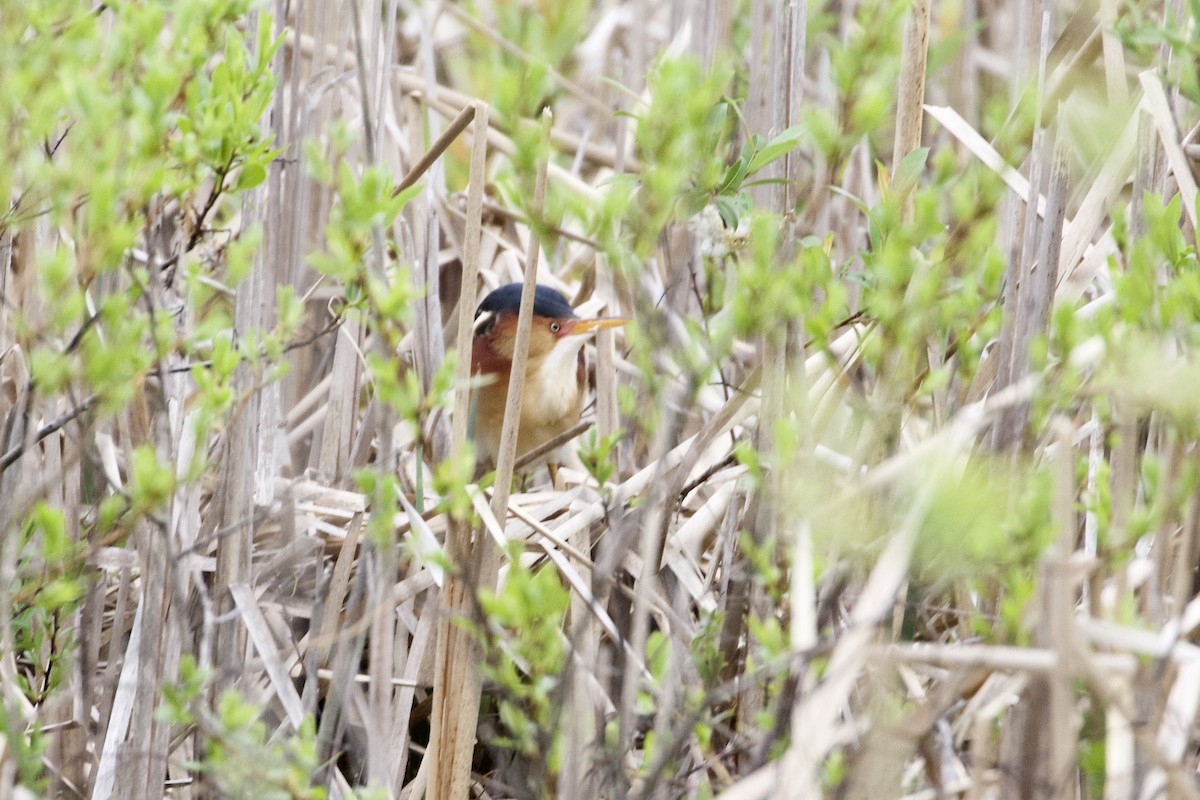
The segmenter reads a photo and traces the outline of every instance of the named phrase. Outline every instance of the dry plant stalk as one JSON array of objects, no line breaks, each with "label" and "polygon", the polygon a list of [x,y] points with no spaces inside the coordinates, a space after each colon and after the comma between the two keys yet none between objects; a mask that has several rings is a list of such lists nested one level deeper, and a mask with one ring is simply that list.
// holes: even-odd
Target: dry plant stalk
[{"label": "dry plant stalk", "polygon": [[[929,31],[932,3],[928,0],[914,0],[905,28],[904,43],[898,87],[896,125],[892,155],[892,166],[898,165],[904,157],[921,146],[925,97],[926,69],[929,44]],[[905,200],[905,215],[911,218],[911,197]]]},{"label": "dry plant stalk", "polygon": [[[448,600],[439,632],[438,658],[434,686],[434,719],[431,737],[433,768],[429,789],[432,800],[456,798],[466,794],[469,784],[481,687],[478,669],[480,646],[471,631],[463,628],[459,619],[477,619],[477,593],[495,591],[501,556],[489,536],[477,536],[462,561],[455,562],[461,573],[450,578],[445,591]],[[537,235],[530,237],[525,264],[525,272],[503,428],[499,445],[491,510],[498,519],[505,520],[516,455],[517,432],[532,323],[534,294],[541,243]],[[531,209],[535,215],[542,213],[548,162],[540,161]],[[548,135],[553,116],[547,111],[543,116],[544,131]],[[481,171],[472,177],[482,183],[484,177]],[[461,315],[466,316],[469,306],[463,304]]]},{"label": "dry plant stalk", "polygon": [[[302,739],[317,757],[298,772],[332,798],[373,785],[391,797],[1196,797],[1195,721],[1200,712],[1195,564],[1200,545],[1190,391],[1197,321],[1181,289],[1195,270],[1197,110],[1183,71],[1195,54],[1164,36],[1153,61],[1124,43],[1149,34],[1139,15],[1155,16],[1162,32],[1197,24],[1180,1],[1118,14],[1119,5],[966,2],[934,18],[932,4],[855,1],[821,9],[794,0],[754,0],[743,25],[730,5],[619,1],[513,8],[485,2],[279,5],[276,79],[258,125],[281,150],[258,185],[237,193],[119,198],[142,223],[116,268],[94,271],[102,248],[85,224],[102,192],[54,173],[87,126],[6,152],[0,184],[12,189],[0,219],[0,683],[8,726],[0,733],[0,797],[28,794],[25,772],[43,770],[45,794],[78,798],[237,797],[236,768],[195,771],[217,743],[254,761],[255,790],[277,787],[271,760]],[[639,318],[636,333],[602,332],[595,343],[597,404],[554,448],[593,428],[599,440],[622,432],[604,483],[596,475],[565,467],[549,487],[540,475],[513,489],[514,448],[534,285],[538,279]],[[482,685],[478,592],[497,589],[501,569],[553,579],[565,596],[564,623],[546,636],[565,652],[563,673],[537,676],[537,664],[514,655],[517,674],[550,684],[535,757],[502,746],[507,730],[486,712],[512,687]],[[494,493],[467,486],[476,528],[438,508],[440,457],[465,446],[469,417],[472,314],[480,288],[524,279],[515,367]],[[994,564],[928,578],[928,550],[947,518],[960,539],[971,535],[970,513],[1008,480],[1027,490],[1029,473],[1047,478],[1046,519],[1053,543],[1024,557],[1027,599],[1016,613]],[[920,219],[915,197],[954,156],[963,182],[945,181],[922,200],[955,223],[927,240],[904,243],[922,267],[941,276],[929,308],[918,271],[899,294],[906,323],[889,329],[872,214],[887,198],[875,164],[895,167],[923,143],[933,157],[900,216]],[[317,272],[355,185],[309,172],[306,153],[359,179],[371,166],[389,174],[382,195],[430,181],[392,227],[367,220],[355,276],[387,287],[414,285],[414,321],[381,321],[346,310],[361,285]],[[689,138],[687,97],[670,97],[669,55],[697,59],[696,76],[736,68],[715,105],[725,115],[715,185],[685,179],[660,231],[640,229],[662,209],[607,205],[633,185],[633,204],[671,170],[672,149]],[[156,334],[138,341],[155,356],[133,375],[120,408],[92,386],[84,363],[117,338],[113,299]],[[802,283],[818,299],[845,297],[843,320],[813,336],[822,314],[748,330],[733,311],[748,293],[769,310],[774,296]],[[452,409],[433,403],[403,419],[380,398],[382,362],[427,391],[452,340],[457,358]],[[201,423],[202,380],[211,380],[216,314],[228,314],[238,359],[225,415]],[[953,331],[928,321],[954,312],[962,283],[988,288],[963,254],[1008,252],[1006,295],[983,293]],[[743,148],[800,124],[810,136],[747,181],[724,183]],[[893,136],[856,128],[876,68],[895,83]],[[32,26],[2,44],[51,47],[98,19],[106,31],[140,9],[98,7],[51,36]],[[176,685],[189,659],[208,673],[189,724],[162,715],[164,687]],[[981,204],[980,217],[958,218],[960,195],[1003,194],[1016,210],[984,251],[971,238],[996,220]],[[530,204],[512,202],[519,143],[535,128],[552,152],[539,162]],[[762,285],[748,285],[758,242],[750,208],[787,220]],[[264,741],[249,745],[214,714],[221,688],[246,705]],[[99,523],[143,485],[150,456],[167,477],[160,503]],[[402,490],[394,516],[352,486],[360,468],[396,478]],[[86,271],[62,292],[85,311],[64,325],[47,276],[61,258]],[[536,120],[495,89],[514,75],[555,113]],[[74,561],[46,557],[56,531],[36,522],[42,506],[60,512]],[[171,101],[174,115],[221,63],[215,50]],[[1029,548],[1016,500],[987,523]],[[261,230],[246,279],[234,285],[229,252]],[[58,579],[79,580],[80,598],[46,611]],[[964,41],[949,68],[928,58],[952,34]],[[1057,313],[1090,335],[1064,349]],[[48,356],[71,365],[60,391],[44,372]],[[656,115],[667,117],[667,145],[654,149]],[[167,11],[159,37],[168,42],[182,16]],[[1153,296],[1142,309],[1130,305],[1131,283]],[[566,747],[557,774],[545,768],[554,745]],[[302,321],[275,342],[285,310]],[[66,200],[43,196],[59,181],[73,189]],[[37,730],[46,748],[34,751],[19,736]],[[1002,450],[1008,467],[993,471],[988,452]]]}]

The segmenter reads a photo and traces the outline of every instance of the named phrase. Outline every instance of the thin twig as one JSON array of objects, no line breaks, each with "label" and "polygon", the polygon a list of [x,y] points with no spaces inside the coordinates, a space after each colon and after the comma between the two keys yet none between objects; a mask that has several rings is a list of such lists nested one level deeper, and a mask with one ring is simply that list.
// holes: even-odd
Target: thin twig
[{"label": "thin twig", "polygon": [[391,197],[396,197],[406,189],[412,186],[437,160],[453,142],[467,127],[476,116],[478,104],[472,104],[465,107],[452,121],[442,133],[396,186]]},{"label": "thin twig", "polygon": [[[59,430],[94,406],[97,400],[96,396],[91,396],[70,411],[54,420],[41,428],[33,435],[30,445],[36,444]],[[0,474],[25,454],[26,450],[26,442],[15,446],[0,457]]]}]

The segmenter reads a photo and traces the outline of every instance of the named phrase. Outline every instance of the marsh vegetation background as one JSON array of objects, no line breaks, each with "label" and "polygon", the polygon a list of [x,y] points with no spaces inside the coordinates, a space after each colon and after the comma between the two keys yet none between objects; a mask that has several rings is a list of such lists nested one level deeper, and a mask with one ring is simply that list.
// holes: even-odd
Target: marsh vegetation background
[{"label": "marsh vegetation background", "polygon": [[[158,1],[2,0],[0,17],[0,610],[0,796],[15,798],[851,798],[1197,798],[1200,594],[1200,267],[1196,253],[1200,8],[1191,0],[794,0]],[[477,478],[468,441],[470,316],[485,290],[534,275],[580,306],[635,322],[588,345],[596,397],[556,479],[528,465]]]}]

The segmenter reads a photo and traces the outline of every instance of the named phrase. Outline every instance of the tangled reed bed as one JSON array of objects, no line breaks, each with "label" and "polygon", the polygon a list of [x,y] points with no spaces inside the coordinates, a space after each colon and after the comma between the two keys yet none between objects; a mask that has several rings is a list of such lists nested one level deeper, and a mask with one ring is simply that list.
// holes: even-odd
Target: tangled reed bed
[{"label": "tangled reed bed", "polygon": [[[1128,18],[1168,31],[1197,22],[1175,4],[1139,8],[1121,23],[1114,5],[964,4],[940,9],[908,4],[672,3],[285,4],[240,19],[250,55],[270,47],[261,128],[275,152],[261,178],[233,191],[229,169],[182,199],[165,190],[128,210],[137,234],[114,272],[87,273],[91,230],[77,216],[28,214],[45,196],[26,166],[12,167],[13,208],[0,225],[0,376],[2,580],[12,611],[0,632],[6,728],[0,775],[4,796],[94,797],[310,796],[485,797],[1194,797],[1200,672],[1195,644],[1198,493],[1193,377],[1196,109],[1169,38],[1148,47]],[[449,467],[466,435],[466,340],[473,308],[489,287],[537,277],[593,311],[633,316],[636,324],[589,347],[595,400],[567,448],[584,450],[556,473],[503,462],[495,481],[470,482]],[[104,302],[128,294],[152,324],[138,340],[155,354],[116,404],[88,371],[118,329]],[[78,268],[68,282],[88,305],[74,323],[56,328],[46,259],[59,252]],[[232,342],[231,401],[199,426],[206,374],[220,370],[222,336]],[[66,170],[87,152],[67,117],[59,146],[15,154]],[[717,75],[720,102],[692,117],[686,91]],[[38,373],[41,350],[63,354],[74,369],[56,385]],[[407,201],[393,222],[371,213],[354,229],[353,202],[384,204]],[[656,180],[689,161],[699,165],[658,197]],[[361,256],[359,272],[338,272],[339,245]],[[381,503],[380,476],[396,476],[395,508]],[[120,31],[123,12],[99,8],[99,23]],[[233,332],[203,333],[219,311]],[[233,250],[249,241],[243,280]],[[392,176],[368,192],[366,174]],[[232,56],[208,57],[205,75]]]}]

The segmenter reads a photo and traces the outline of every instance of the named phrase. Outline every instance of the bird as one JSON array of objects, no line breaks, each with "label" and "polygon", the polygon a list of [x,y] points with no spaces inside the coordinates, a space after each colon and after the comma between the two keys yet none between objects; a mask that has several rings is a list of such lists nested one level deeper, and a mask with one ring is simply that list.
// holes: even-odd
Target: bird
[{"label": "bird", "polygon": [[[531,330],[516,449],[518,457],[558,436],[579,422],[587,389],[587,371],[583,347],[586,335],[602,329],[618,327],[629,322],[624,318],[580,318],[562,293],[551,287],[539,284],[535,288]],[[473,435],[478,454],[488,463],[495,463],[498,455],[516,339],[516,332],[522,289],[522,283],[511,283],[495,289],[485,296],[475,312],[471,358],[472,372],[479,380],[473,407]]]}]

